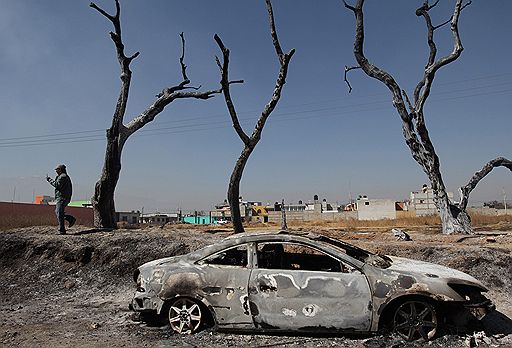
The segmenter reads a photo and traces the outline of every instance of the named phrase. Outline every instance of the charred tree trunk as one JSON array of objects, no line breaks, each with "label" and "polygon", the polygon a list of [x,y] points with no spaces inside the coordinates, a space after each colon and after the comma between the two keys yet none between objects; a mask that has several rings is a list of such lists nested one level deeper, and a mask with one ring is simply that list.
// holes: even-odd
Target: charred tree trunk
[{"label": "charred tree trunk", "polygon": [[[466,212],[464,207],[458,207],[449,200],[442,177],[439,160],[425,124],[424,113],[424,105],[429,96],[436,72],[444,66],[458,59],[463,50],[458,30],[458,21],[461,11],[472,2],[462,5],[463,0],[457,0],[451,19],[434,27],[428,12],[437,5],[438,1],[431,5],[426,0],[421,7],[417,9],[416,15],[424,18],[427,28],[429,55],[424,71],[423,79],[418,83],[414,91],[414,98],[411,102],[406,93],[389,73],[369,62],[364,53],[364,18],[363,10],[364,0],[357,0],[354,6],[349,5],[344,1],[346,7],[354,12],[356,20],[356,29],[354,45],[354,55],[359,66],[349,68],[345,66],[345,80],[349,87],[349,92],[352,88],[346,78],[347,72],[353,69],[360,68],[370,77],[374,78],[385,84],[391,93],[394,106],[402,121],[402,128],[405,141],[410,150],[413,157],[429,178],[435,197],[435,202],[441,218],[443,234],[458,233],[472,233],[470,219]],[[434,39],[434,31],[442,27],[449,23],[454,41],[452,53],[436,60],[437,48]],[[406,103],[410,109],[407,110]]]},{"label": "charred tree trunk", "polygon": [[[119,0],[115,0],[116,8],[116,15],[110,15],[93,3],[89,5],[113,23],[114,31],[109,33],[115,45],[118,60],[121,70],[121,85],[120,92],[112,120],[111,126],[107,131],[107,143],[103,168],[100,178],[96,184],[94,195],[91,200],[93,206],[95,227],[116,228],[114,195],[121,170],[121,159],[123,147],[128,137],[154,119],[169,104],[175,100],[184,98],[209,99],[215,94],[221,93],[221,89],[199,92],[197,88],[188,86],[190,82],[186,74],[186,66],[184,62],[185,40],[182,32],[180,35],[182,44],[182,53],[180,59],[180,63],[183,81],[177,85],[163,89],[157,96],[156,100],[144,111],[126,125],[123,123],[128,99],[132,73],[130,69],[131,62],[138,56],[138,52],[128,58],[125,54],[121,33],[120,12],[120,5]],[[191,88],[195,91],[184,91]]]},{"label": "charred tree trunk", "polygon": [[113,131],[110,129],[107,136],[107,145],[103,170],[100,178],[95,185],[95,192],[92,201],[94,217],[94,224],[96,227],[111,228],[115,228],[116,224],[114,196],[114,193],[119,177],[121,169],[121,160],[120,156],[121,152],[118,147],[118,141],[115,139],[111,139]]},{"label": "charred tree trunk", "polygon": [[230,95],[230,84],[238,81],[230,82],[228,78],[229,58],[229,50],[226,48],[218,35],[213,36],[223,54],[223,64],[217,57],[217,63],[221,73],[221,80],[222,92],[235,130],[244,144],[244,148],[241,153],[236,163],[230,178],[227,195],[230,207],[234,233],[240,233],[244,232],[240,210],[239,202],[240,192],[240,183],[244,169],[250,155],[261,138],[261,134],[268,118],[280,99],[282,89],[285,83],[288,69],[289,62],[295,51],[293,49],[288,53],[284,54],[281,48],[277,35],[274,22],[274,18],[270,0],[266,0],[266,4],[269,18],[272,39],[280,64],[280,71],[275,85],[273,94],[271,99],[264,108],[250,137],[245,133],[240,124],[238,118],[233,102]]},{"label": "charred tree trunk", "polygon": [[235,233],[240,233],[244,231],[240,209],[240,190],[239,192],[240,183],[245,166],[254,148],[255,147],[245,146],[239,158],[236,163],[232,173],[230,179],[227,196],[228,196],[228,201],[230,208],[233,226]]}]

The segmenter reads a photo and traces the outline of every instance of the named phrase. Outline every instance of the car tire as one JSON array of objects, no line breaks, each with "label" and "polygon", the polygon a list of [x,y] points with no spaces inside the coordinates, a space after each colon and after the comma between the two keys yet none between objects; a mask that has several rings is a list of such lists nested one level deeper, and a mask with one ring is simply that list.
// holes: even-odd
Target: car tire
[{"label": "car tire", "polygon": [[428,341],[435,337],[438,327],[438,317],[434,306],[428,302],[420,300],[409,300],[399,305],[395,311],[393,317],[393,331],[407,341],[413,341],[421,339]]},{"label": "car tire", "polygon": [[203,312],[203,306],[196,300],[185,297],[181,297],[175,299],[170,302],[168,314],[168,319],[171,329],[175,332],[181,334],[192,334],[198,331],[204,322],[206,313]]}]

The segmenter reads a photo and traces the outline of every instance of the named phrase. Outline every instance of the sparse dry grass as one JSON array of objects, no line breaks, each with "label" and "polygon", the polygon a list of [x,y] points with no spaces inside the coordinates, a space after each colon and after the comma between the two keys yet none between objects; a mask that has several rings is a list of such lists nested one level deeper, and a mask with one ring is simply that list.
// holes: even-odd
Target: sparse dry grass
[{"label": "sparse dry grass", "polygon": [[336,221],[291,221],[287,224],[294,227],[309,227],[307,226],[315,227],[338,228],[349,229],[372,228],[410,227],[429,226],[440,226],[440,219],[436,216],[426,216],[424,217],[407,217],[395,219],[371,220],[362,220],[352,219]]},{"label": "sparse dry grass", "polygon": [[[324,220],[314,221],[300,221],[292,220],[288,221],[288,226],[295,228],[317,227],[353,230],[366,229],[370,228],[377,229],[404,228],[423,228],[428,227],[441,229],[439,216],[425,216],[423,217],[405,217],[389,220],[391,219],[367,221],[352,219],[336,221],[328,221]],[[0,219],[0,229],[5,230],[14,228],[18,228],[34,226],[51,226],[56,225],[56,219],[52,216],[5,216]],[[492,227],[497,229],[508,228],[512,225],[512,215],[493,216],[480,214],[471,214],[472,223],[473,227],[478,228]],[[273,229],[281,227],[279,223],[268,222],[270,223],[250,223],[245,225],[249,230],[254,229]],[[166,224],[165,229],[188,229],[192,227],[207,230],[211,229],[212,225],[169,224]],[[229,230],[233,227],[229,224],[215,226],[216,228]],[[120,224],[119,228],[130,228],[125,224]],[[136,225],[136,227],[144,227],[144,225]]]},{"label": "sparse dry grass", "polygon": [[508,215],[494,216],[478,214],[469,214],[471,215],[472,223],[474,227],[478,227],[497,224],[501,224],[505,223],[510,224],[512,223],[512,215]]},{"label": "sparse dry grass", "polygon": [[[287,224],[292,227],[315,227],[334,228],[355,230],[372,228],[377,229],[404,228],[423,228],[428,227],[441,229],[441,222],[439,216],[431,215],[432,216],[414,217],[405,217],[394,219],[372,220],[360,220],[352,219],[337,221],[291,221]],[[512,223],[512,215],[493,216],[480,214],[470,214],[473,227],[478,228],[487,227],[497,225],[510,226]]]}]

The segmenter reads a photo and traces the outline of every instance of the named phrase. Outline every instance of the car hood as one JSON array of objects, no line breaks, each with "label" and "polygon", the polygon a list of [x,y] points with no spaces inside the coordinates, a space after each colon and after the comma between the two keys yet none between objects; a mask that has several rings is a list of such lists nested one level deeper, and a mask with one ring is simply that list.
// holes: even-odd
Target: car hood
[{"label": "car hood", "polygon": [[392,265],[385,270],[414,276],[418,278],[437,279],[445,279],[451,283],[462,283],[474,285],[479,287],[483,290],[487,290],[485,286],[479,281],[473,277],[463,272],[447,267],[440,265],[427,262],[392,256],[388,256],[392,261]]}]

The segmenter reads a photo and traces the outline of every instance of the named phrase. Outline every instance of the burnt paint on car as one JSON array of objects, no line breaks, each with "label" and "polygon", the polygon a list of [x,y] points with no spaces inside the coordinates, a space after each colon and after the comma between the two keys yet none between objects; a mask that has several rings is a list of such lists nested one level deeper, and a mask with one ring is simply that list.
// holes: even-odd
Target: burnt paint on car
[{"label": "burnt paint on car", "polygon": [[[450,283],[466,284],[480,291],[487,291],[481,283],[466,274],[441,266],[403,258],[387,257],[390,262],[374,263],[378,256],[370,253],[366,263],[361,258],[365,251],[352,250],[357,256],[357,260],[339,249],[350,245],[340,241],[338,246],[322,242],[327,239],[310,234],[301,235],[260,233],[256,234],[242,234],[230,237],[221,242],[180,257],[158,262],[154,261],[139,268],[146,287],[156,292],[136,293],[135,299],[143,299],[149,304],[171,299],[176,296],[186,296],[199,299],[209,308],[215,308],[212,313],[216,322],[226,325],[218,328],[235,328],[238,322],[244,327],[265,330],[294,330],[325,329],[329,331],[347,330],[352,331],[376,331],[379,327],[380,318],[389,304],[409,295],[428,297],[436,301],[463,303],[468,301],[450,287]],[[360,279],[354,286],[349,272],[338,276],[324,272],[285,272],[277,270],[270,271],[258,268],[257,256],[254,244],[268,242],[293,242],[313,246],[334,257],[353,266]],[[200,260],[215,253],[246,242],[249,247],[247,268],[228,268],[201,264]],[[336,303],[328,299],[336,296],[341,299],[348,296],[356,298],[344,307],[335,308]],[[152,277],[152,269],[165,270],[166,274],[159,282]],[[336,316],[331,317],[325,314],[334,308],[338,311]],[[134,306],[136,310],[152,310],[151,306],[146,307]],[[354,317],[363,312],[370,314],[364,319]],[[159,310],[160,306],[152,308]]]}]

